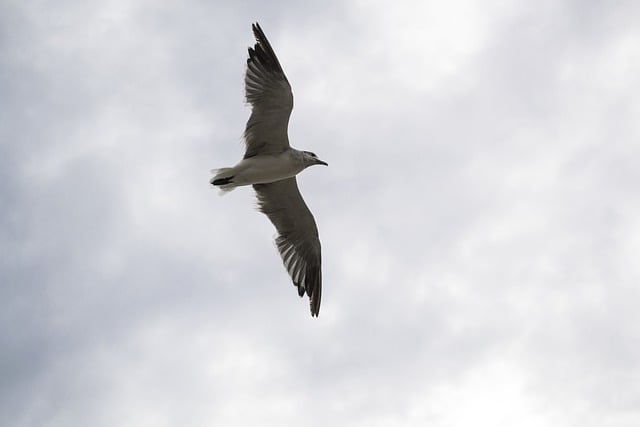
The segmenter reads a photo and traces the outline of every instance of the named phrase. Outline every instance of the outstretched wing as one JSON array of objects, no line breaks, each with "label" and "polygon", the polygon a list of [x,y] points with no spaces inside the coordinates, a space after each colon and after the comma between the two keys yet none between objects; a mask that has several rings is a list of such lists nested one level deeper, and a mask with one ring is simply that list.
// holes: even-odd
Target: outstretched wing
[{"label": "outstretched wing", "polygon": [[313,216],[304,201],[298,189],[296,178],[292,177],[287,179],[266,184],[257,184],[253,186],[257,194],[259,209],[268,216],[277,231],[276,245],[288,272],[301,297],[306,292],[310,299],[310,307],[312,316],[318,316],[320,306],[322,286],[321,263],[321,248],[316,224]]},{"label": "outstretched wing", "polygon": [[244,135],[246,146],[245,159],[260,154],[273,154],[282,152],[289,148],[287,130],[289,118],[293,107],[293,97],[290,85],[276,56],[270,44],[258,23],[251,25],[256,39],[254,47],[248,49],[249,55],[245,77],[245,86],[246,100],[252,107],[252,113],[247,123]]}]

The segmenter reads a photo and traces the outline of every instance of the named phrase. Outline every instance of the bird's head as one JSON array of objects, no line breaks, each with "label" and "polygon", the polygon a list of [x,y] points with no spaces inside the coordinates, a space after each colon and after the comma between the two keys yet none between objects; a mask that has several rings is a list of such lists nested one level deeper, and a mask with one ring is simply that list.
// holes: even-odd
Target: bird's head
[{"label": "bird's head", "polygon": [[319,159],[315,153],[307,151],[302,151],[303,156],[303,160],[306,167],[318,164],[327,166],[329,165],[325,162]]}]

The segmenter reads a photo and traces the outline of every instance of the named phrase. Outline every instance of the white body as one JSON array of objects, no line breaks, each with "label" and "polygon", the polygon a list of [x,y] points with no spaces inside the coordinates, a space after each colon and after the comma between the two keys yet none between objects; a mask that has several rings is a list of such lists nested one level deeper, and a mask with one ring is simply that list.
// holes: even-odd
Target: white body
[{"label": "white body", "polygon": [[223,168],[216,171],[215,179],[232,177],[232,183],[219,186],[222,191],[229,191],[236,187],[248,185],[270,183],[292,177],[296,175],[306,168],[310,164],[305,159],[303,152],[295,149],[290,149],[278,154],[259,155],[248,158],[242,160],[232,168]]},{"label": "white body", "polygon": [[305,168],[301,153],[297,150],[291,149],[279,154],[273,155],[260,155],[242,160],[232,168],[233,181],[239,186],[274,182],[295,176]]}]

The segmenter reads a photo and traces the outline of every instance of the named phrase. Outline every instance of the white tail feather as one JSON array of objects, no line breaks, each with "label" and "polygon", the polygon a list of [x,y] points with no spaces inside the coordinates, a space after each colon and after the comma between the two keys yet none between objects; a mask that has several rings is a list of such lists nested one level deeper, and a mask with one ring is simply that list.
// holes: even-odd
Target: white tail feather
[{"label": "white tail feather", "polygon": [[231,182],[227,184],[217,185],[213,184],[215,180],[220,179],[229,178],[233,176],[233,168],[221,168],[219,169],[212,169],[211,172],[215,175],[210,181],[211,184],[220,189],[220,195],[223,195],[235,189],[237,185],[235,183]]}]

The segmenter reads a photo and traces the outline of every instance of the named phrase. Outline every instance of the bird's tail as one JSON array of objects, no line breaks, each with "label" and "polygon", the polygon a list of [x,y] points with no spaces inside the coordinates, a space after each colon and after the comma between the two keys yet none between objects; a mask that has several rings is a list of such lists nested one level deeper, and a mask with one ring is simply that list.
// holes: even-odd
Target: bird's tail
[{"label": "bird's tail", "polygon": [[215,176],[209,181],[213,186],[217,187],[221,190],[220,193],[221,195],[233,190],[238,185],[233,182],[233,168],[222,168],[218,169],[210,170]]}]

